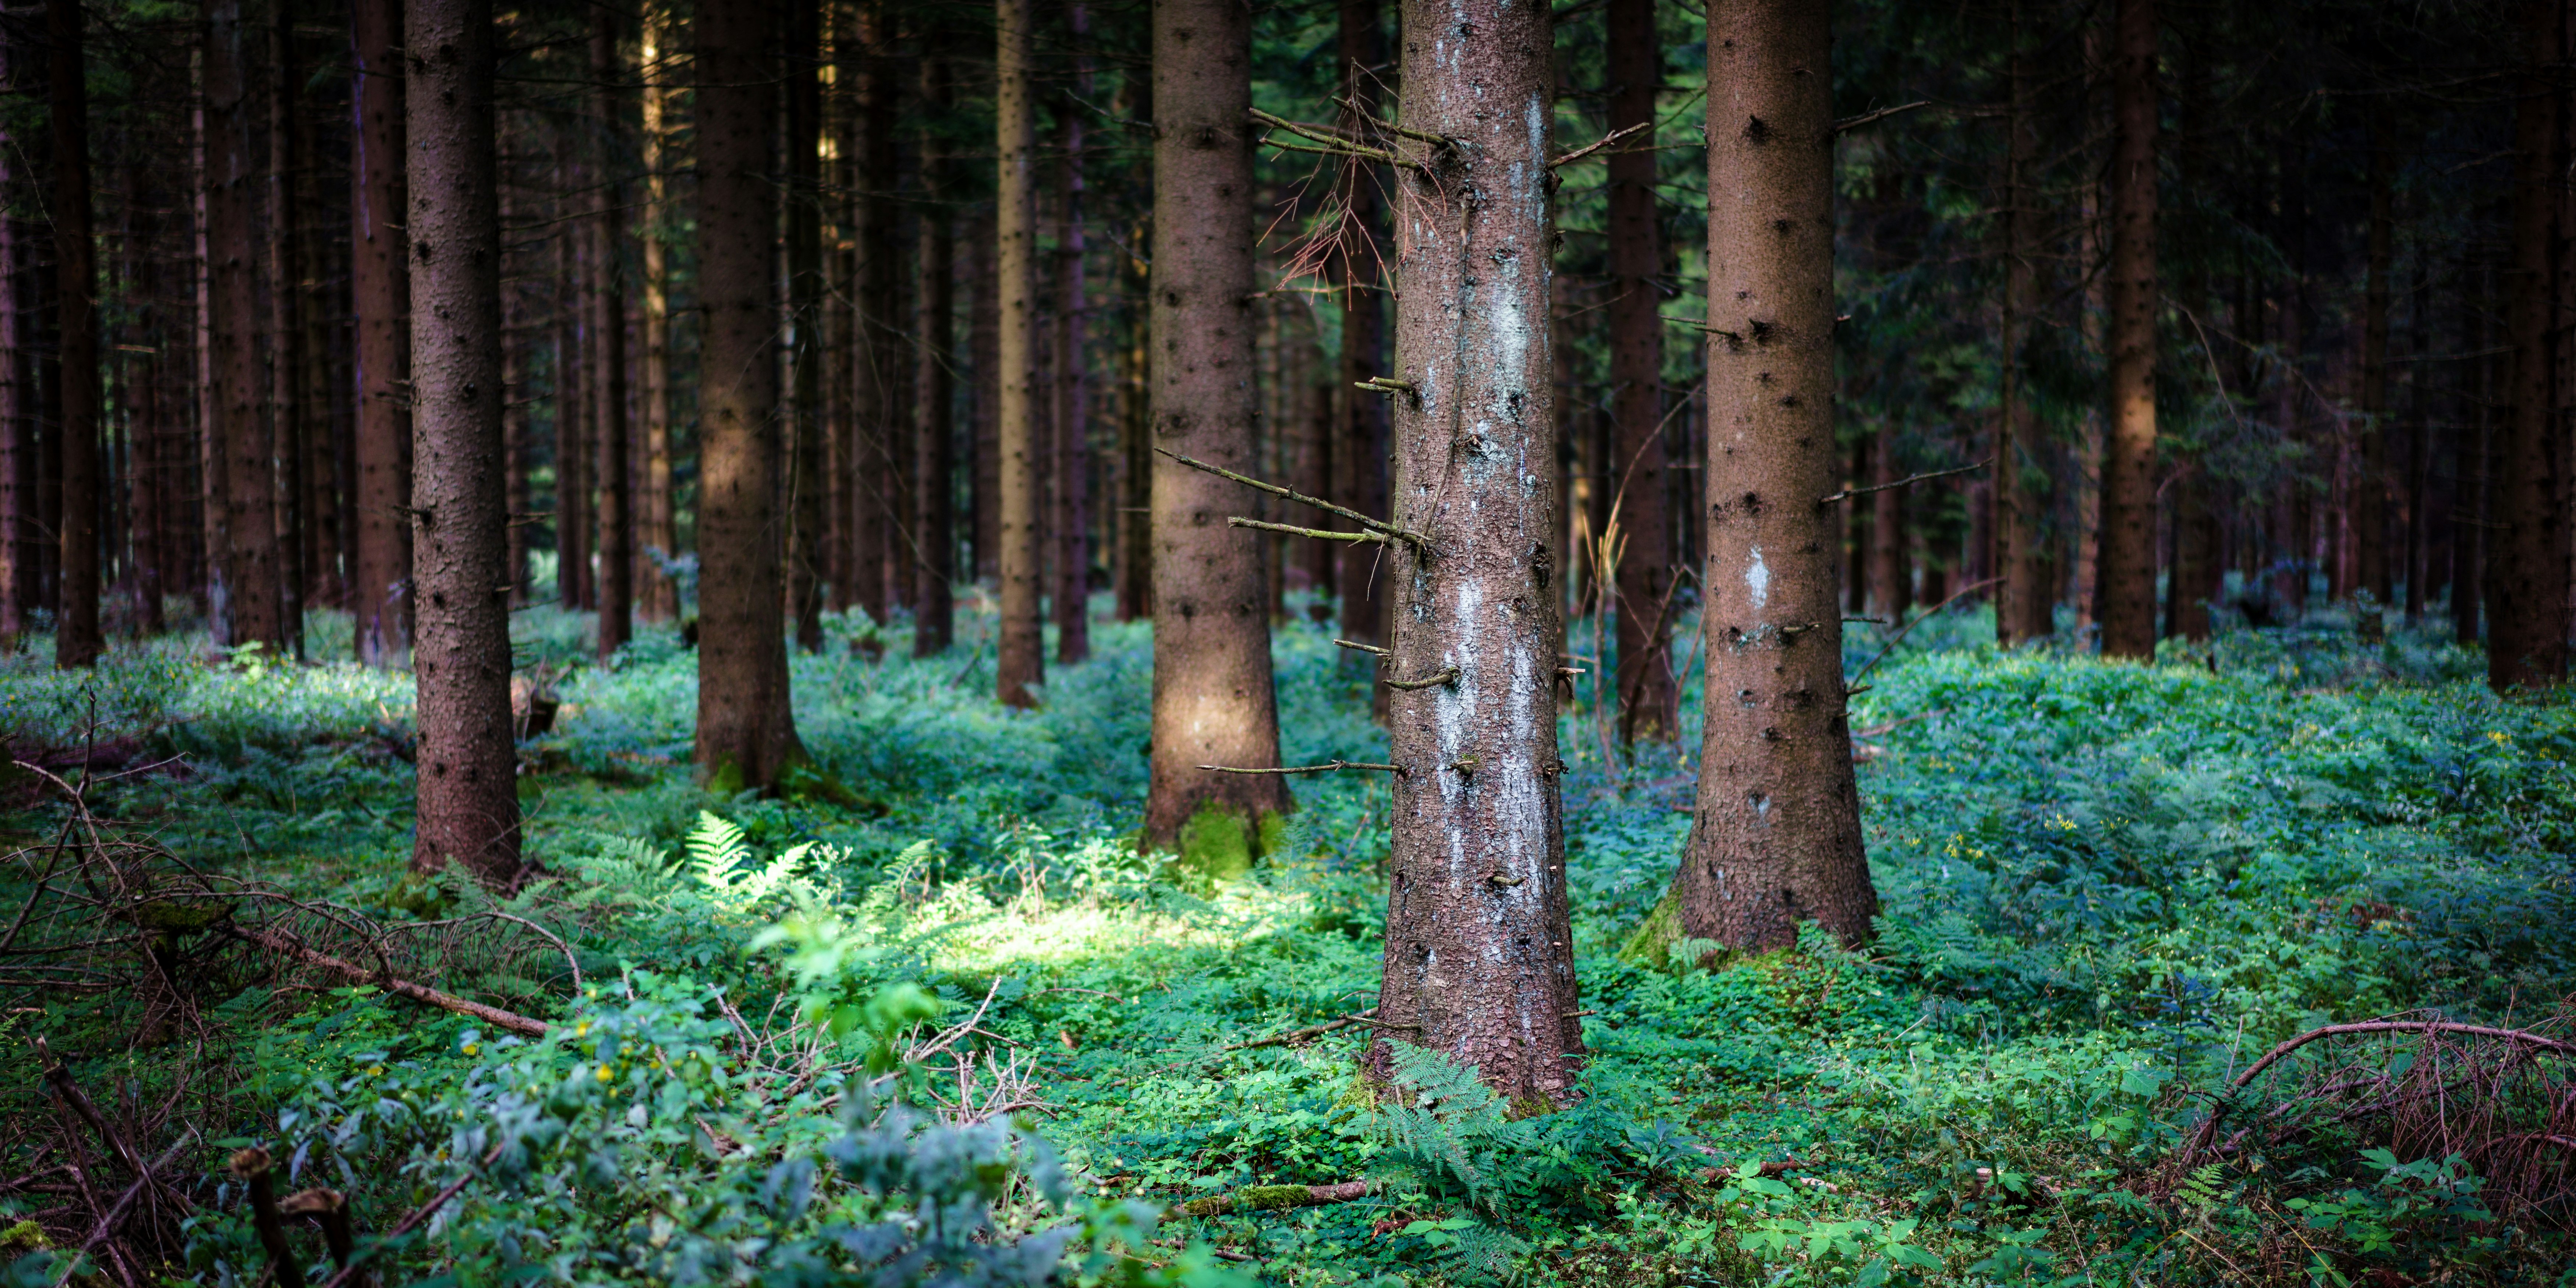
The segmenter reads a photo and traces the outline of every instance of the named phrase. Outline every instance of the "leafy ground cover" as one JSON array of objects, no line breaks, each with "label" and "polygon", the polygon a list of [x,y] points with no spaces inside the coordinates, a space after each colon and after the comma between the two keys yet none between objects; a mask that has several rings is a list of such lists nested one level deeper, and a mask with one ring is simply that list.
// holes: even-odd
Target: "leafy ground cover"
[{"label": "leafy ground cover", "polygon": [[[1515,1121],[1461,1070],[1416,1053],[1398,1060],[1410,1103],[1371,1104],[1352,1074],[1377,973],[1386,787],[1359,775],[1302,779],[1289,832],[1244,879],[1213,884],[1162,871],[1127,843],[1145,785],[1150,644],[1140,626],[1098,627],[1093,662],[1052,672],[1042,711],[1009,713],[989,701],[989,647],[912,661],[903,631],[835,621],[829,648],[793,662],[805,741],[861,804],[709,797],[686,773],[694,660],[668,632],[647,632],[610,670],[583,666],[578,618],[521,613],[520,661],[560,693],[558,727],[526,745],[522,798],[545,877],[509,897],[408,877],[408,684],[342,662],[205,656],[201,638],[120,647],[93,677],[58,676],[24,654],[0,667],[0,729],[19,756],[77,783],[103,830],[256,906],[400,940],[424,981],[549,1023],[532,1037],[305,970],[225,936],[145,925],[54,974],[8,974],[5,1168],[12,1277],[54,1279],[71,1141],[32,1037],[133,1136],[194,1161],[162,1244],[168,1275],[247,1285],[265,1268],[227,1151],[264,1144],[293,1182],[347,1193],[361,1231],[383,1231],[460,1178],[456,1199],[388,1253],[387,1278],[819,1282],[864,1265],[882,1281],[1293,1283],[2569,1283],[2565,1237],[2564,1153],[2505,1175],[2495,1136],[2437,1141],[2317,1082],[2358,1062],[2399,1087],[2427,1038],[2410,1032],[2313,1045],[2236,1089],[2258,1056],[2315,1026],[2397,1014],[2561,1035],[2576,971],[2569,856],[2576,855],[2576,711],[2486,694],[2475,657],[2405,631],[2367,648],[2338,625],[2233,634],[2149,668],[1984,647],[1966,615],[1916,631],[1855,701],[1866,825],[1884,916],[1877,944],[1694,962],[1623,959],[1619,949],[1657,900],[1690,821],[1687,756],[1615,753],[1580,702],[1561,729],[1590,1097],[1574,1111]],[[1288,760],[1381,759],[1362,674],[1305,623],[1277,641]],[[72,818],[62,789],[23,769],[11,777],[5,912],[27,904]],[[115,971],[116,945],[150,940],[185,964],[170,1023]],[[1306,1205],[1304,1187],[1357,1181],[1365,1197]],[[2563,1055],[2522,1062],[2558,1081]]]}]

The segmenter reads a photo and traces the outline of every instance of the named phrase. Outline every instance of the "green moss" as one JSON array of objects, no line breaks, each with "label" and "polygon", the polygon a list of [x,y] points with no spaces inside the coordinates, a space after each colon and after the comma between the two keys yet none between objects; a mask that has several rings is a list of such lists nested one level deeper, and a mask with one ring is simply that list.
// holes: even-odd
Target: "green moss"
[{"label": "green moss", "polygon": [[704,778],[704,786],[709,793],[722,799],[728,799],[745,791],[744,775],[739,763],[731,757],[723,757],[711,768]]},{"label": "green moss", "polygon": [[0,1230],[0,1254],[20,1254],[48,1249],[50,1245],[41,1227],[34,1220],[22,1220],[4,1230]]},{"label": "green moss", "polygon": [[1243,1187],[1233,1192],[1188,1201],[1180,1205],[1180,1210],[1194,1217],[1212,1217],[1234,1212],[1253,1212],[1270,1211],[1310,1205],[1313,1197],[1309,1187],[1301,1185],[1257,1185]]},{"label": "green moss", "polygon": [[1264,811],[1252,820],[1212,799],[1203,803],[1179,831],[1177,852],[1166,865],[1166,872],[1204,886],[1243,877],[1261,857],[1276,852],[1285,843],[1286,819],[1276,811]]},{"label": "green moss", "polygon": [[1669,886],[1662,898],[1620,947],[1616,955],[1620,960],[1658,970],[1668,969],[1670,945],[1682,935],[1677,890]]}]

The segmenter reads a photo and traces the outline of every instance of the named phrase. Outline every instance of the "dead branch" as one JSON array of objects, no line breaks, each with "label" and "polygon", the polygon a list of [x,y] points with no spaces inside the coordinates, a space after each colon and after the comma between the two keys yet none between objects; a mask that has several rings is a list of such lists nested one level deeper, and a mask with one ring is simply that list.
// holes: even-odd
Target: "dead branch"
[{"label": "dead branch", "polygon": [[373,984],[395,994],[445,1010],[478,1019],[505,1030],[542,1038],[549,1029],[545,1022],[458,997],[433,988],[378,972],[297,944],[275,933],[227,926],[226,932],[241,940],[310,965],[336,972],[355,981]]},{"label": "dead branch", "polygon": [[1995,457],[1990,456],[1971,464],[1918,474],[1900,480],[1848,489],[1820,498],[1819,504],[1831,504],[1864,495],[1911,486],[1916,483],[1973,472],[1983,469],[1994,462]]},{"label": "dead branch", "polygon": [[1961,598],[2003,579],[1994,577],[1962,587],[1943,600],[1899,629],[1875,655],[1856,672],[1848,683],[1846,693],[1882,661],[1903,638],[1916,626],[1940,613]]},{"label": "dead branch", "polygon": [[1338,759],[1325,764],[1306,766],[1255,768],[1208,765],[1200,765],[1196,767],[1205,771],[1241,774],[1295,774],[1333,772],[1345,769],[1374,770],[1388,772],[1402,772],[1394,764],[1343,761]]},{"label": "dead branch", "polygon": [[1642,130],[1650,128],[1655,122],[1645,120],[1612,132],[1590,144],[1560,156],[1549,163],[1551,169],[1571,164],[1595,152]]},{"label": "dead branch", "polygon": [[1286,1186],[1248,1186],[1231,1193],[1190,1200],[1176,1206],[1174,1210],[1195,1217],[1214,1217],[1237,1211],[1247,1212],[1270,1211],[1334,1204],[1363,1198],[1375,1191],[1376,1183],[1369,1181],[1351,1181],[1326,1185]]},{"label": "dead branch", "polygon": [[1327,501],[1310,496],[1157,447],[1156,451],[1185,466],[1213,474],[1275,496],[1313,507],[1360,524],[1364,528],[1427,549],[1429,538]]}]

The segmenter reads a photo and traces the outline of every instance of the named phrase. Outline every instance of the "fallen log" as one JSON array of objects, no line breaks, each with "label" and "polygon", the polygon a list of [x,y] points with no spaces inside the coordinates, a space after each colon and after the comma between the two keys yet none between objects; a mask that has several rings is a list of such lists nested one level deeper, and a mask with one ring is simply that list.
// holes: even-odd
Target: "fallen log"
[{"label": "fallen log", "polygon": [[227,927],[228,932],[245,942],[294,959],[305,964],[336,972],[350,979],[374,985],[396,995],[479,1020],[504,1030],[541,1038],[549,1030],[546,1022],[465,999],[416,982],[405,980],[308,948],[273,932]]},{"label": "fallen log", "polygon": [[1177,1205],[1175,1210],[1194,1217],[1213,1217],[1235,1212],[1262,1212],[1325,1205],[1359,1199],[1373,1192],[1376,1184],[1367,1180],[1323,1185],[1290,1185],[1246,1186],[1232,1192],[1188,1201]]}]

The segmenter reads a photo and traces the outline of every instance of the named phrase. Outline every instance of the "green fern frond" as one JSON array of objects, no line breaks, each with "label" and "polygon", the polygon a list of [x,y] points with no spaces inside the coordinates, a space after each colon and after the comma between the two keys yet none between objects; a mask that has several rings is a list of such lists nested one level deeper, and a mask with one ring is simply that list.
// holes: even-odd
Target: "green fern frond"
[{"label": "green fern frond", "polygon": [[728,884],[723,875],[750,855],[743,828],[708,811],[701,811],[698,822],[684,838],[684,845],[700,880],[706,884],[720,886]]}]

